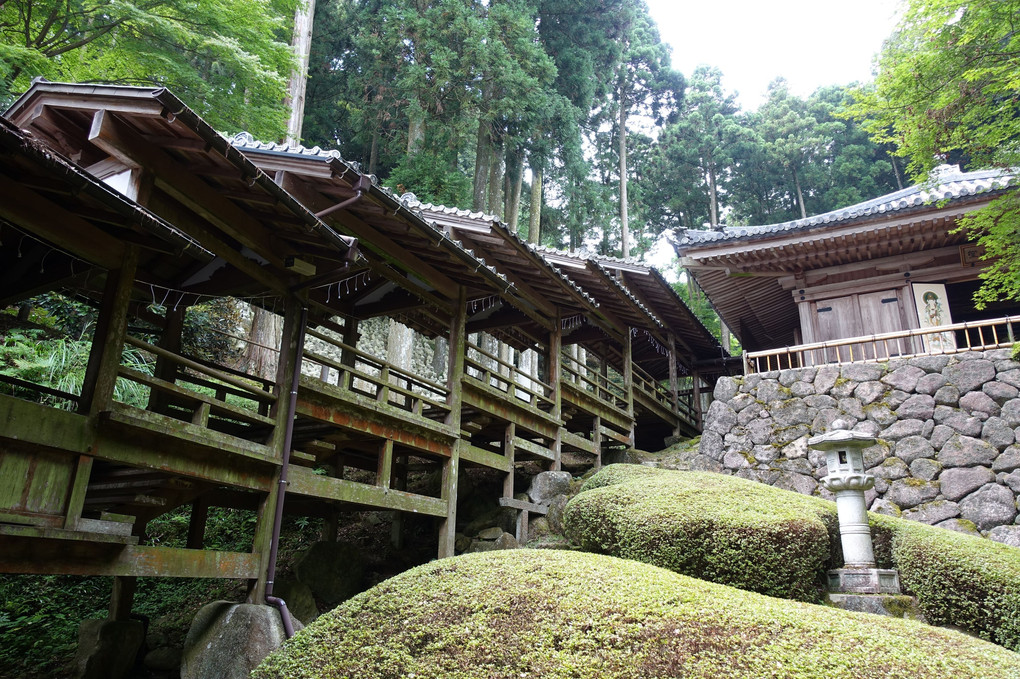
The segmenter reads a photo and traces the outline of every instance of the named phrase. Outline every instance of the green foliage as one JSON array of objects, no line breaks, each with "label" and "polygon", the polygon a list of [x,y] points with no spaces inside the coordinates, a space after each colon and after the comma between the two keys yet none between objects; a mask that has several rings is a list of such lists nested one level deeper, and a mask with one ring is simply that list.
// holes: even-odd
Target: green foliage
[{"label": "green foliage", "polygon": [[[975,168],[1020,166],[1020,106],[1018,74],[1020,70],[1020,34],[1014,28],[1020,8],[1018,0],[980,0],[972,3],[959,0],[910,0],[894,35],[885,43],[874,88],[859,91],[859,102],[851,109],[877,141],[896,145],[898,154],[908,159],[910,173],[917,181],[926,181],[932,169],[943,162],[960,163]],[[999,298],[1020,299],[1017,274],[1020,257],[1020,206],[1013,191],[963,219],[962,224],[990,253],[1004,258],[982,276],[983,286],[976,298],[979,308]]]},{"label": "green foliage", "polygon": [[26,88],[32,78],[39,75],[52,79],[160,86],[168,86],[213,125],[222,129],[247,129],[257,136],[277,138],[285,127],[287,111],[283,103],[294,59],[289,48],[290,26],[297,4],[296,0],[218,0],[214,3],[195,0],[155,0],[148,2],[97,0],[24,0],[20,2],[0,2],[0,100]]},{"label": "green foliage", "polygon": [[508,550],[443,559],[403,573],[350,600],[315,621],[262,663],[253,673],[254,679],[324,679],[328,677],[380,678],[384,677],[516,679],[522,677],[633,679],[640,677],[686,677],[690,679],[757,677],[817,678],[890,677],[975,679],[987,677],[1020,678],[1020,659],[1013,653],[958,633],[893,618],[882,618],[775,599],[689,578],[649,565],[592,554],[547,550]]},{"label": "green foliage", "polygon": [[394,168],[385,182],[400,193],[400,187],[413,193],[421,201],[459,207],[471,207],[471,184],[467,176],[459,170],[451,168],[448,160],[428,152],[420,152],[406,155]]},{"label": "green foliage", "polygon": [[224,365],[233,365],[241,352],[237,343],[231,336],[237,336],[242,323],[240,303],[232,298],[215,298],[188,308],[185,317],[182,338],[182,349],[184,354]]},{"label": "green foliage", "polygon": [[708,473],[679,473],[625,465],[610,465],[590,479],[567,507],[564,522],[568,535],[584,549],[646,562],[684,574],[774,596],[811,601],[819,600],[820,579],[830,555],[828,522],[832,522],[831,511],[805,512],[785,501],[785,492],[752,482]]}]

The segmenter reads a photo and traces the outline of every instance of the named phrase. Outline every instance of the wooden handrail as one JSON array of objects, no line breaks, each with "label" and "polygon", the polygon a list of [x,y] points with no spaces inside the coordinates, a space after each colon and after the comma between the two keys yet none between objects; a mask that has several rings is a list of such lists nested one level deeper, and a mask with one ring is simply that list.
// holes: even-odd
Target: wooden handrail
[{"label": "wooden handrail", "polygon": [[[366,353],[359,350],[355,347],[338,340],[313,329],[306,329],[306,334],[315,337],[344,351],[380,370],[384,368],[388,369],[391,375],[395,373],[406,379],[420,384],[425,387],[429,387],[445,393],[447,389],[446,385],[433,381]],[[347,369],[351,366],[333,365],[337,369]]]}]

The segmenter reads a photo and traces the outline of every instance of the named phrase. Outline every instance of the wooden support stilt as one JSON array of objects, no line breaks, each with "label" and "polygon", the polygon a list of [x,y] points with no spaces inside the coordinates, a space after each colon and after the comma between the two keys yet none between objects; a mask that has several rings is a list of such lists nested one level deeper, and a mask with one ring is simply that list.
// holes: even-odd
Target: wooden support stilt
[{"label": "wooden support stilt", "polygon": [[623,376],[627,405],[627,413],[630,419],[629,443],[630,447],[634,447],[635,443],[635,425],[634,418],[635,414],[634,403],[633,355],[632,351],[633,347],[633,336],[630,328],[627,328],[624,340],[623,355]]},{"label": "wooden support stilt", "polygon": [[[460,286],[457,304],[451,322],[449,345],[448,393],[447,404],[451,408],[445,422],[456,431],[460,431],[462,412],[462,379],[464,374],[466,353],[466,289]],[[447,505],[447,514],[440,526],[438,558],[452,557],[455,551],[456,512],[460,449],[463,441],[458,438],[452,445],[450,457],[444,461],[442,479],[442,498]]]},{"label": "wooden support stilt", "polygon": [[113,585],[108,613],[109,620],[114,621],[120,621],[129,620],[135,591],[137,582],[135,577],[119,576],[113,577]]},{"label": "wooden support stilt", "polygon": [[503,494],[503,498],[514,498],[515,468],[515,446],[514,441],[516,434],[516,425],[513,421],[506,425],[503,448],[504,454],[509,464],[508,470],[504,479]]},{"label": "wooden support stilt", "polygon": [[204,537],[208,514],[208,504],[205,500],[200,498],[193,502],[191,508],[191,516],[189,522],[187,541],[186,545],[188,549],[202,549],[204,546]]},{"label": "wooden support stilt", "polygon": [[[551,389],[551,397],[553,401],[552,416],[558,419],[562,417],[562,369],[561,362],[562,340],[562,323],[559,313],[557,313],[554,328],[550,335],[548,348],[549,352],[547,364],[548,368],[547,381]],[[559,471],[561,467],[562,433],[564,428],[560,426],[557,430],[552,446],[554,458],[550,466],[550,471]]]}]

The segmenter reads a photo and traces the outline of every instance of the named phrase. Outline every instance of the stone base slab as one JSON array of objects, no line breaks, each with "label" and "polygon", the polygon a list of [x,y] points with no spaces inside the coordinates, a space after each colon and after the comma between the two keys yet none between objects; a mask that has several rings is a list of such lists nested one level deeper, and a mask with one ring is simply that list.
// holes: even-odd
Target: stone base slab
[{"label": "stone base slab", "polygon": [[828,571],[829,592],[853,594],[901,594],[898,571],[891,569],[863,568],[844,568]]},{"label": "stone base slab", "polygon": [[830,603],[837,607],[845,610],[915,620],[922,622],[926,621],[914,597],[903,595],[871,594],[846,594],[830,593],[828,596]]}]

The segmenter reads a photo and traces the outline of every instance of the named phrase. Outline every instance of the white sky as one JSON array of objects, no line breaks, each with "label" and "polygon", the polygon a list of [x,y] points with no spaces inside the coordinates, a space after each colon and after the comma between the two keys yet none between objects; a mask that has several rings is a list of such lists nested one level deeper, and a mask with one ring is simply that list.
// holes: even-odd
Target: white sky
[{"label": "white sky", "polygon": [[662,39],[671,45],[673,67],[688,76],[700,63],[719,67],[723,74],[723,85],[726,90],[739,92],[739,101],[743,110],[753,110],[762,103],[769,82],[779,76],[787,78],[792,93],[805,97],[820,86],[872,80],[872,59],[894,27],[898,0],[857,0],[853,3],[830,0],[713,0],[694,2],[675,0],[647,0],[652,16],[659,28]]}]

